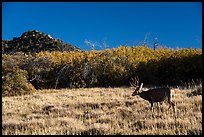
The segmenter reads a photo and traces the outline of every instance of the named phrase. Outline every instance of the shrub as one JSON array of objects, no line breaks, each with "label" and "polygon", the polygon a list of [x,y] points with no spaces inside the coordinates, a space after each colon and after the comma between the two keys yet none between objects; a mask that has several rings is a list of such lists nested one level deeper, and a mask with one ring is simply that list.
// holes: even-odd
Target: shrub
[{"label": "shrub", "polygon": [[[202,73],[202,50],[198,49],[190,49],[192,48],[174,50],[165,48],[154,50],[145,46],[137,47],[139,46],[131,47],[118,46],[120,47],[112,49],[107,49],[100,51],[94,51],[96,50],[88,51],[66,52],[49,52],[47,51],[38,53],[31,55],[27,55],[20,53],[13,55],[9,55],[3,54],[3,63],[2,67],[3,69],[2,73],[4,77],[4,81],[9,85],[9,79],[13,80],[14,78],[9,73],[19,76],[18,80],[13,82],[23,81],[20,77],[25,77],[27,78],[36,89],[53,88],[70,88],[87,87],[128,86],[129,82],[132,77],[139,76],[141,82],[148,84],[154,84],[155,86],[168,85],[178,85],[181,81],[185,83],[192,79],[201,79]],[[13,68],[16,68],[20,74],[18,75],[14,72]],[[12,86],[7,86],[7,88],[12,88]]]},{"label": "shrub", "polygon": [[23,95],[32,93],[36,90],[35,89],[32,85],[32,84],[28,82],[26,78],[27,72],[25,70],[17,69],[14,68],[14,69],[9,72],[4,76],[3,76],[2,80],[3,80],[2,92],[2,96],[8,96]]}]

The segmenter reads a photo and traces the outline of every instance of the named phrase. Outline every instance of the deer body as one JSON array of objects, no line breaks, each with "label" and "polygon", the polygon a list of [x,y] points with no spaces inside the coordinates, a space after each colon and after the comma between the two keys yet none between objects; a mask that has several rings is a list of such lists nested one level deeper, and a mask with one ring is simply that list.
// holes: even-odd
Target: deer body
[{"label": "deer body", "polygon": [[151,89],[147,91],[144,91],[138,94],[140,97],[144,99],[149,101],[150,102],[159,102],[164,101],[166,97],[170,96],[169,88],[160,88],[156,89]]},{"label": "deer body", "polygon": [[132,96],[136,96],[137,95],[146,100],[150,102],[148,103],[151,103],[151,108],[153,107],[153,103],[158,102],[162,102],[166,100],[168,101],[169,106],[170,107],[168,108],[173,107],[173,108],[175,112],[175,107],[174,109],[175,104],[170,100],[172,100],[172,96],[174,96],[174,90],[170,88],[166,87],[162,88],[156,88],[150,89],[146,91],[143,91],[142,88],[143,84],[142,82],[139,88],[138,82],[139,84],[138,80],[135,80],[135,84],[134,84],[136,88],[134,92],[133,91]]},{"label": "deer body", "polygon": [[143,91],[139,93],[135,92],[131,95],[133,96],[138,95],[142,98],[150,102],[148,103],[151,103],[151,107],[153,107],[153,103],[156,102],[162,102],[166,100],[166,98],[170,106],[169,105],[169,109],[172,105],[173,109],[175,105],[172,101],[171,103],[171,99],[173,94],[170,88],[156,88],[154,89],[150,89],[146,91]]}]

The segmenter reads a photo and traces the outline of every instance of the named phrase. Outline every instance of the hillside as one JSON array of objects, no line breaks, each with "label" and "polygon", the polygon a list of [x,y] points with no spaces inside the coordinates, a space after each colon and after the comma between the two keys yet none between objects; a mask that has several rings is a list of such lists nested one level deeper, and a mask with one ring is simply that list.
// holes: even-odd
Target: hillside
[{"label": "hillside", "polygon": [[70,44],[65,43],[58,39],[54,38],[53,39],[51,35],[40,32],[36,30],[30,30],[26,32],[25,32],[19,37],[14,37],[13,40],[2,40],[2,53],[6,53],[8,54],[18,52],[22,52],[26,53],[30,52],[33,53],[37,53],[41,51],[71,51],[80,50],[80,49]]}]

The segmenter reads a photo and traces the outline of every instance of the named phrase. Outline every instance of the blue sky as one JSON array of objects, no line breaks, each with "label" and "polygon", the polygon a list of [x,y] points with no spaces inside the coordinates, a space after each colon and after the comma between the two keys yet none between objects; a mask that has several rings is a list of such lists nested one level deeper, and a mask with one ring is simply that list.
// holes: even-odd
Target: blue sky
[{"label": "blue sky", "polygon": [[96,45],[96,49],[101,49],[100,47],[104,40],[109,48],[115,48],[121,45],[139,45],[145,41],[151,48],[153,45],[154,38],[157,38],[158,43],[167,46],[165,47],[176,48],[176,47],[183,48],[202,48],[202,2],[58,2],[2,2],[2,39],[10,40],[14,37],[19,37],[24,32],[30,30],[36,30],[50,34],[53,38],[58,38],[67,43],[70,43],[84,50],[90,50],[90,46],[87,45],[85,41],[90,41]]}]

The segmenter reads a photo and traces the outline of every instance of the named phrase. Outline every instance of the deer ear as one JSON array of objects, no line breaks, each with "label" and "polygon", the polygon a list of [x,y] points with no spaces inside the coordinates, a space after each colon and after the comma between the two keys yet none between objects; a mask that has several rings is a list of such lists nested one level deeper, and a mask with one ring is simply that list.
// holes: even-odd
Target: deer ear
[{"label": "deer ear", "polygon": [[143,87],[143,83],[141,83],[139,91],[141,91],[142,87]]}]

